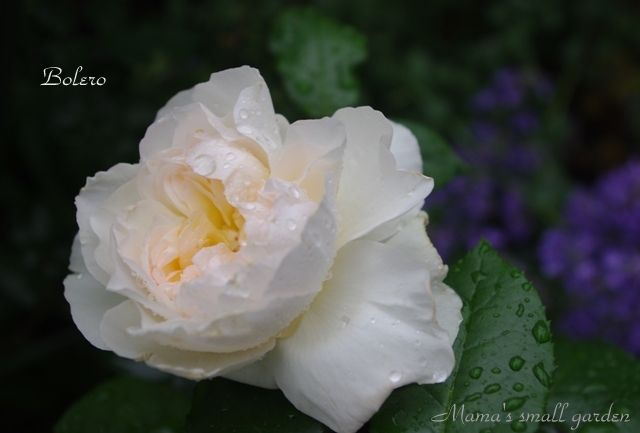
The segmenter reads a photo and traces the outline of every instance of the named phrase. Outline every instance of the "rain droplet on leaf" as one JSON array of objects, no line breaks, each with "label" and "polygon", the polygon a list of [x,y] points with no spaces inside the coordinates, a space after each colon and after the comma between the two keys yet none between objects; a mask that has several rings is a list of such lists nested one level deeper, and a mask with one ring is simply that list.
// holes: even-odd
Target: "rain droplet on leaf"
[{"label": "rain droplet on leaf", "polygon": [[500,391],[501,387],[502,386],[496,383],[492,383],[494,384],[487,385],[484,389],[484,392],[487,394],[491,394]]},{"label": "rain droplet on leaf", "polygon": [[522,357],[518,356],[515,356],[510,359],[509,363],[509,367],[514,371],[519,371],[524,366],[525,362],[525,361]]},{"label": "rain droplet on leaf", "polygon": [[550,377],[548,373],[546,371],[542,362],[538,362],[533,368],[533,373],[536,378],[543,386],[548,387],[550,384]]},{"label": "rain droplet on leaf", "polygon": [[517,433],[524,432],[526,429],[526,424],[523,422],[518,420],[511,422],[511,430]]},{"label": "rain droplet on leaf", "polygon": [[549,328],[545,320],[538,320],[532,329],[532,333],[535,340],[539,343],[544,343],[550,341],[551,335]]},{"label": "rain droplet on leaf", "polygon": [[469,372],[469,376],[474,379],[478,379],[482,374],[483,370],[482,367],[473,367]]},{"label": "rain droplet on leaf", "polygon": [[469,395],[463,400],[466,402],[470,402],[475,401],[481,398],[483,394],[479,393],[474,393]]},{"label": "rain droplet on leaf", "polygon": [[506,411],[513,411],[523,406],[527,399],[527,397],[513,397],[506,399],[503,403],[503,409]]}]

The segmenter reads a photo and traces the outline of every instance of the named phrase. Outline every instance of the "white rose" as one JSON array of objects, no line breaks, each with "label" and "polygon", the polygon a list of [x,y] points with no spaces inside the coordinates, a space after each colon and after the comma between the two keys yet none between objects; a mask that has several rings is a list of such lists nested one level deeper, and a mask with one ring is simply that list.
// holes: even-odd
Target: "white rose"
[{"label": "white rose", "polygon": [[329,118],[291,123],[274,112],[268,88],[256,69],[242,67],[213,74],[209,81],[177,95],[161,110],[141,142],[139,164],[119,164],[90,178],[76,199],[78,229],[64,290],[76,325],[94,346],[193,380],[221,376],[267,388],[279,388],[296,407],[340,433],[354,432],[374,414],[393,389],[409,383],[433,383],[445,381],[454,366],[452,346],[461,318],[459,297],[442,282],[447,270],[425,233],[426,215],[419,210],[434,183],[422,175],[417,141],[405,127],[394,124],[369,107],[343,108]]}]

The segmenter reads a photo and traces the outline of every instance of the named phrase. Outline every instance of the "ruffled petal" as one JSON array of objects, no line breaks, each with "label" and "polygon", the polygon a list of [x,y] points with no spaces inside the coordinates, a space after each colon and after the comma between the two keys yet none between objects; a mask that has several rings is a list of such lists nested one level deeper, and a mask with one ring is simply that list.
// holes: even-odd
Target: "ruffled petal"
[{"label": "ruffled petal", "polygon": [[77,236],[72,247],[71,269],[74,273],[66,277],[64,281],[64,296],[70,305],[73,321],[86,339],[98,349],[109,350],[100,335],[100,324],[106,311],[121,303],[125,299],[121,296],[110,292],[87,271],[78,252],[80,248]]},{"label": "ruffled petal", "polygon": [[341,109],[335,113],[334,118],[340,120],[345,126],[347,137],[342,173],[338,194],[338,210],[341,220],[338,245],[343,245],[368,233],[381,225],[410,211],[420,205],[433,188],[433,180],[418,173],[398,170],[394,157],[389,149],[393,133],[392,124],[379,112],[367,107]]},{"label": "ruffled petal", "polygon": [[393,130],[393,134],[390,146],[390,150],[396,161],[396,165],[397,169],[422,173],[423,164],[419,146],[417,139],[409,129],[403,125],[392,121]]},{"label": "ruffled petal", "polygon": [[[149,148],[156,150],[167,148],[166,142],[173,138],[172,132],[180,122],[175,121],[176,114],[189,105],[202,104],[210,114],[219,129],[229,129],[259,145],[252,149],[257,154],[262,153],[268,156],[281,146],[279,125],[282,120],[276,118],[269,90],[258,70],[247,66],[243,66],[211,74],[209,81],[197,85],[193,88],[177,94],[160,110],[154,123],[141,144],[141,153],[145,158],[150,156]],[[159,137],[158,143],[150,146],[149,143],[155,141],[155,137]]]},{"label": "ruffled petal", "polygon": [[149,338],[132,334],[130,329],[138,327],[142,319],[139,308],[131,301],[125,301],[107,311],[101,325],[101,337],[108,347],[120,356],[139,361],[143,361],[147,364],[160,370],[193,380],[199,380],[217,376],[229,370],[240,368],[258,359],[274,347],[274,339],[246,350],[229,353],[212,353],[181,350],[161,345]]},{"label": "ruffled petal", "polygon": [[229,142],[238,140],[242,137],[234,128],[227,126],[223,120],[217,117],[203,104],[199,102],[194,102],[187,105],[174,107],[152,123],[147,129],[143,138],[140,143],[140,156],[142,161],[150,160],[159,153],[171,148],[184,148],[202,141],[205,137],[212,140],[221,139]]},{"label": "ruffled petal", "polygon": [[436,306],[436,319],[439,325],[446,331],[449,336],[450,343],[453,345],[456,339],[462,319],[461,311],[462,303],[461,299],[455,291],[441,281],[432,281],[432,292]]},{"label": "ruffled petal", "polygon": [[[177,298],[177,304],[180,309],[192,311],[194,319],[175,318],[171,320],[155,321],[150,316],[144,324],[132,330],[132,334],[149,337],[163,345],[190,350],[229,352],[262,344],[285,329],[311,302],[320,290],[332,264],[335,252],[335,238],[336,226],[334,205],[335,191],[328,190],[325,198],[303,227],[284,227],[286,231],[298,237],[295,242],[280,251],[277,244],[256,245],[254,251],[249,250],[241,263],[243,267],[241,275],[220,283],[215,280],[218,276],[212,271],[201,279],[186,283],[182,286]],[[234,264],[224,264],[228,267]]]},{"label": "ruffled petal", "polygon": [[106,171],[97,173],[94,177],[88,178],[87,182],[76,198],[77,218],[79,229],[78,237],[80,242],[83,260],[90,274],[99,282],[106,286],[113,268],[113,263],[109,253],[110,239],[110,228],[114,220],[116,211],[127,207],[137,201],[137,192],[129,186],[133,186],[131,181],[137,173],[138,166],[129,164],[117,164]]},{"label": "ruffled petal", "polygon": [[425,266],[430,272],[432,294],[436,307],[436,319],[439,325],[448,333],[451,344],[455,341],[462,318],[461,312],[462,302],[459,296],[449,287],[443,281],[447,274],[448,268],[443,264],[442,260],[427,234],[426,227],[429,218],[425,212],[421,212],[416,216],[401,222],[402,229],[387,241],[388,244],[411,251],[411,255],[422,260]]},{"label": "ruffled petal", "polygon": [[434,300],[430,295],[429,287],[430,275],[422,259],[410,249],[363,239],[350,242],[340,250],[333,269],[333,275],[305,315],[293,335],[280,341],[269,357],[277,384],[298,409],[321,421],[339,433],[353,433],[375,413],[393,389],[411,383],[437,383],[446,380],[454,365],[454,358],[449,336],[436,322],[434,314]]},{"label": "ruffled petal", "polygon": [[343,125],[335,119],[324,118],[316,120],[304,120],[295,122],[287,127],[283,146],[274,156],[271,167],[273,177],[298,184],[314,202],[319,202],[324,195],[325,173],[336,173],[336,181],[341,168],[341,162],[346,138]]}]

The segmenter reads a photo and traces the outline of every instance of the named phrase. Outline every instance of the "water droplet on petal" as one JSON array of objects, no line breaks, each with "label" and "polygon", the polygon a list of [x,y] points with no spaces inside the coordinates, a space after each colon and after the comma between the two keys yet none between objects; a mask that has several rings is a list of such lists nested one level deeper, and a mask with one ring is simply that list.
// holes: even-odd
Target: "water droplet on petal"
[{"label": "water droplet on petal", "polygon": [[287,227],[290,231],[294,231],[297,227],[297,225],[295,221],[290,219],[288,220],[287,221]]},{"label": "water droplet on petal", "polygon": [[230,152],[226,154],[225,158],[227,161],[231,161],[235,159],[235,154],[231,152]]},{"label": "water droplet on petal", "polygon": [[402,374],[400,372],[396,371],[392,371],[389,376],[389,380],[394,384],[395,384],[399,383],[402,378]]},{"label": "water droplet on petal", "polygon": [[301,195],[299,189],[295,186],[291,186],[290,191],[292,195],[295,199],[299,199]]},{"label": "water droplet on petal", "polygon": [[345,328],[350,322],[351,320],[348,316],[344,315],[343,315],[340,320],[341,320],[341,328]]},{"label": "water droplet on petal", "polygon": [[249,116],[247,111],[245,109],[241,109],[239,112],[239,117],[244,120],[246,120],[248,117]]}]

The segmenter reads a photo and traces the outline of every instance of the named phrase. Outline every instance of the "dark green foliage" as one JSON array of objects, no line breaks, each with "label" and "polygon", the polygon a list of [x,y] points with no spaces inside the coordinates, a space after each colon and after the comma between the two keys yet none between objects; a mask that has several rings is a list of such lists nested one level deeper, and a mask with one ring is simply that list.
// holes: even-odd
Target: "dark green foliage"
[{"label": "dark green foliage", "polygon": [[277,68],[281,75],[283,84],[288,94],[309,117],[331,116],[338,108],[356,105],[359,101],[359,84],[352,68],[362,62],[366,55],[365,38],[352,28],[339,24],[311,9],[289,9],[277,18],[271,37],[270,47],[275,56]]},{"label": "dark green foliage", "polygon": [[166,384],[145,381],[140,379],[128,378],[117,378],[104,383],[98,386],[69,408],[53,430],[57,433],[184,433],[184,424],[186,415],[190,406],[188,397],[182,392]]},{"label": "dark green foliage", "polygon": [[196,388],[192,404],[192,408],[187,421],[187,433],[325,433],[330,431],[321,424],[296,410],[280,391],[269,390],[253,387],[222,379],[216,379],[200,383]]},{"label": "dark green foliage", "polygon": [[[581,433],[596,432],[633,433],[640,431],[640,420],[637,416],[640,412],[640,362],[618,348],[603,343],[583,342],[579,343],[560,340],[556,345],[556,357],[558,365],[547,406],[549,413],[553,411],[556,406],[568,403],[564,413],[564,428]],[[628,422],[609,423],[585,422],[584,416],[597,413],[605,415],[611,406],[611,414],[628,415]]]}]

